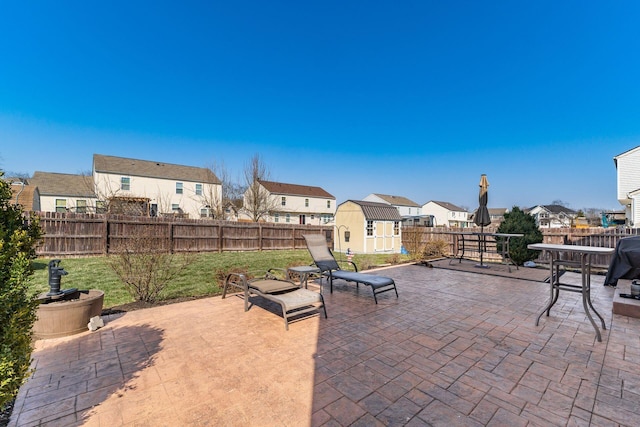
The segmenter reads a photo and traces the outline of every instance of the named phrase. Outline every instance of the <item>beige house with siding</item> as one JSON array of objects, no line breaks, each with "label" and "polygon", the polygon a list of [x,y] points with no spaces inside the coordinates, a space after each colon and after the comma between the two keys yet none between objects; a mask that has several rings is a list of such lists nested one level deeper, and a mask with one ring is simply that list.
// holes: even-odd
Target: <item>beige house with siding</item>
[{"label": "beige house with siding", "polygon": [[98,199],[93,189],[92,180],[90,176],[36,171],[29,180],[29,186],[36,188],[39,196],[38,206],[37,210],[45,212],[95,213]]},{"label": "beige house with siding", "polygon": [[99,202],[111,205],[115,203],[136,203],[148,209],[149,215],[179,215],[191,218],[212,217],[215,212],[222,211],[222,183],[210,169],[151,161],[93,154],[93,181]]},{"label": "beige house with siding", "polygon": [[260,221],[279,223],[317,225],[333,225],[336,206],[336,201],[335,197],[320,187],[258,180],[259,187],[255,190],[249,189],[245,192],[244,208],[239,218],[243,221],[252,221],[249,211],[251,204],[248,200],[250,191],[257,191],[264,195],[266,206],[259,207],[269,212],[262,217]]},{"label": "beige house with siding", "polygon": [[400,253],[402,245],[402,231],[401,227],[402,219],[397,208],[387,203],[382,203],[367,201],[348,200],[339,205],[336,211],[336,234],[334,240],[334,251],[343,252],[349,250],[353,253]]},{"label": "beige house with siding", "polygon": [[625,209],[626,225],[635,228],[640,227],[640,146],[636,147],[618,155],[613,158],[617,173],[617,198],[619,202]]}]

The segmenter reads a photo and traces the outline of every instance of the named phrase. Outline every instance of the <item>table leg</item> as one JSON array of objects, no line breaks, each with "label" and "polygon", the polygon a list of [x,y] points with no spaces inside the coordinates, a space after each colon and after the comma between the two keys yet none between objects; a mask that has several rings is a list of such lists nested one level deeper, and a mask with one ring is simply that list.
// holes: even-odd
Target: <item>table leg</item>
[{"label": "table leg", "polygon": [[557,281],[559,281],[558,273],[558,267],[556,264],[556,273],[554,276],[554,269],[555,261],[553,252],[550,252],[550,274],[549,278],[550,286],[550,297],[549,302],[538,316],[535,325],[538,326],[541,316],[546,312],[548,317],[550,314],[550,310],[553,305],[557,302],[559,291],[559,289],[557,285]]},{"label": "table leg", "polygon": [[[582,283],[582,296],[584,309],[590,321],[596,332],[597,341],[602,342],[600,331],[589,310],[589,305],[593,309],[590,296],[590,256],[587,254],[582,254],[581,259]],[[604,329],[604,320],[594,308],[593,310],[600,319]]]}]

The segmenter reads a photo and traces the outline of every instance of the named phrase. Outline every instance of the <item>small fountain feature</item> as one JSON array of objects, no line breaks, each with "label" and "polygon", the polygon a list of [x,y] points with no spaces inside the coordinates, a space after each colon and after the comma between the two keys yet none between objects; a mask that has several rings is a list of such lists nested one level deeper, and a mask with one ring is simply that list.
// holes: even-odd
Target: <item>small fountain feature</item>
[{"label": "small fountain feature", "polygon": [[38,294],[39,305],[37,309],[37,319],[33,327],[34,339],[41,339],[55,338],[79,333],[91,329],[90,322],[92,318],[101,315],[104,297],[104,292],[99,290],[78,290],[77,288],[61,289],[61,277],[69,273],[59,266],[61,260],[55,259],[50,261],[48,267],[50,292]]}]

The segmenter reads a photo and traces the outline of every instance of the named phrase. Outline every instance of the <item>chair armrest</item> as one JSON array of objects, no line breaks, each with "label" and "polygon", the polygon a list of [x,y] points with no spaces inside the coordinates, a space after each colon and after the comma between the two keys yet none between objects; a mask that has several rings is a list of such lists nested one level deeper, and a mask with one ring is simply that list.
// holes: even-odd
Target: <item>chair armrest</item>
[{"label": "chair armrest", "polygon": [[[287,280],[287,273],[286,269],[280,268],[269,268],[265,274],[264,278],[269,279],[276,279]],[[278,275],[274,273],[279,273],[279,275]]]},{"label": "chair armrest", "polygon": [[356,263],[352,261],[337,261],[339,265],[340,264],[344,264],[352,266],[355,272],[358,272],[358,269]]},{"label": "chair armrest", "polygon": [[245,274],[241,273],[229,273],[225,279],[224,284],[222,298],[223,299],[225,298],[228,286],[233,286],[241,289],[245,292],[249,291],[248,290],[248,282]]}]

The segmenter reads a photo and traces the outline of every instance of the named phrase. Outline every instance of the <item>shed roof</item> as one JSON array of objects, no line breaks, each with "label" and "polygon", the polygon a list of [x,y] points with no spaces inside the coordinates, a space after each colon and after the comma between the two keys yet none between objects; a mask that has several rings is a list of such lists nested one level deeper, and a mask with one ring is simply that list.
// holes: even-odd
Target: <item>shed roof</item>
[{"label": "shed roof", "polygon": [[177,180],[213,184],[222,184],[218,178],[210,169],[198,167],[179,165],[167,163],[111,156],[94,154],[93,159],[94,171],[96,172],[146,177],[151,178]]},{"label": "shed roof", "polygon": [[413,201],[407,198],[402,196],[389,195],[374,193],[372,193],[376,196],[392,205],[399,206],[403,206],[420,207],[420,205]]},{"label": "shed roof", "polygon": [[81,175],[56,173],[48,172],[36,171],[29,182],[31,186],[37,186],[41,196],[59,196],[82,197],[96,197],[93,187],[92,177]]},{"label": "shed roof", "polygon": [[335,199],[335,197],[320,187],[303,185],[282,183],[270,181],[259,180],[261,185],[272,194],[284,195],[307,196],[311,197]]},{"label": "shed roof", "polygon": [[402,218],[398,211],[398,209],[393,206],[383,203],[366,201],[356,200],[348,200],[347,202],[351,202],[357,205],[361,208],[366,220],[402,221]]}]

